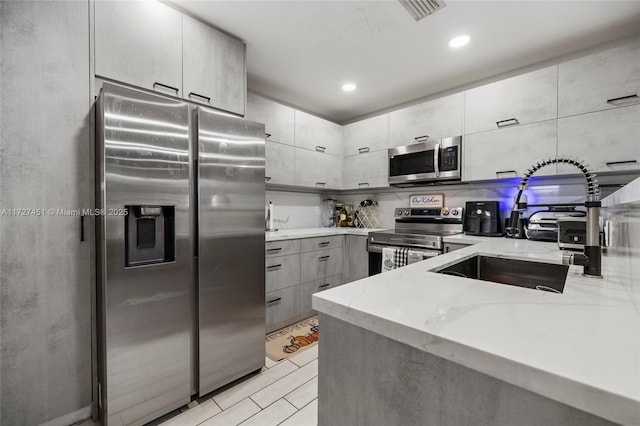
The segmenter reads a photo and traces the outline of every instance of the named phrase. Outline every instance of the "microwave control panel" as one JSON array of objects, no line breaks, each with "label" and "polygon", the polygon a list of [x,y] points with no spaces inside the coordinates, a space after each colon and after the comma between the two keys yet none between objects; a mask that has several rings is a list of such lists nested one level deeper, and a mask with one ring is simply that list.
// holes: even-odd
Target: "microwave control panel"
[{"label": "microwave control panel", "polygon": [[447,147],[441,150],[441,158],[440,171],[454,171],[458,170],[458,146],[450,146],[452,147]]}]

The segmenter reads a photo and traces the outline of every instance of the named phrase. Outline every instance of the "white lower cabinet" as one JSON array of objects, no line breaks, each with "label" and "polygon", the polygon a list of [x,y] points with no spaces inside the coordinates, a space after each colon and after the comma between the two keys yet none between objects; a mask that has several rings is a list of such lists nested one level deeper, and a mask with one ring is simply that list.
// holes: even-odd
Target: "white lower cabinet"
[{"label": "white lower cabinet", "polygon": [[[343,284],[343,250],[342,246],[343,236],[329,236],[312,238],[267,242],[265,246],[265,278],[266,332],[268,333],[296,322],[313,313],[311,305],[311,297],[313,293]],[[279,252],[287,255],[277,256]]]},{"label": "white lower cabinet", "polygon": [[293,286],[266,293],[266,331],[269,332],[286,325],[290,319],[297,319],[301,313],[301,285]]},{"label": "white lower cabinet", "polygon": [[389,187],[388,174],[389,160],[387,150],[373,152],[348,156],[344,158],[343,182],[343,189],[359,189]]},{"label": "white lower cabinet", "polygon": [[294,185],[294,147],[289,145],[269,141],[265,141],[265,179],[266,183],[286,185]]},{"label": "white lower cabinet", "polygon": [[346,237],[345,258],[347,261],[344,266],[345,274],[345,283],[347,283],[367,277],[369,272],[368,265],[367,236],[353,235],[347,235]]},{"label": "white lower cabinet", "polygon": [[[558,119],[558,155],[571,157],[585,162],[589,169],[594,172],[610,172],[640,169],[640,144],[637,139],[640,134],[640,105],[636,105]],[[558,173],[578,174],[577,168],[563,165],[558,167]]]},{"label": "white lower cabinet", "polygon": [[312,304],[312,295],[316,293],[336,287],[343,284],[342,275],[340,274],[302,284],[301,287],[301,310],[302,314],[313,311]]},{"label": "white lower cabinet", "polygon": [[294,182],[296,186],[332,189],[341,189],[342,183],[342,177],[343,157],[323,153],[295,147],[294,151],[295,165]]},{"label": "white lower cabinet", "polygon": [[[556,157],[557,123],[556,119],[543,122],[516,126],[469,135],[467,135],[464,144],[463,181],[491,180],[503,178],[523,177],[527,170],[539,160],[552,158]],[[556,168],[552,165],[541,169],[536,175],[556,175]]]}]

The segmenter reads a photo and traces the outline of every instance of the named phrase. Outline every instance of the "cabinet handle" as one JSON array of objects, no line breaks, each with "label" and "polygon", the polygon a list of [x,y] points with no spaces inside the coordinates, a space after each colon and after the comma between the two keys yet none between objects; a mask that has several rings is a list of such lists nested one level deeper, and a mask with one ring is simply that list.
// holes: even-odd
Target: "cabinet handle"
[{"label": "cabinet handle", "polygon": [[281,251],[282,249],[280,246],[279,248],[275,248],[267,249],[267,253],[271,253]]},{"label": "cabinet handle", "polygon": [[501,171],[495,171],[496,175],[503,174],[512,173],[517,175],[517,171],[515,170],[505,170]]},{"label": "cabinet handle", "polygon": [[319,152],[320,152],[324,153],[326,149],[326,147],[320,146],[316,146],[315,150]]},{"label": "cabinet handle", "polygon": [[608,99],[606,102],[614,105],[623,104],[627,102],[628,101],[634,101],[638,99],[638,94],[634,94],[630,95],[621,97]]},{"label": "cabinet handle", "polygon": [[201,95],[194,92],[191,92],[188,94],[189,98],[195,97],[203,99],[207,101],[207,103],[209,103],[211,102],[211,98],[207,96]]},{"label": "cabinet handle", "polygon": [[269,133],[265,133],[265,139],[267,139],[271,137],[273,135]]},{"label": "cabinet handle", "polygon": [[331,283],[325,283],[327,284],[320,285],[318,286],[319,290],[321,288],[325,288],[331,285],[329,284]]},{"label": "cabinet handle", "polygon": [[319,185],[324,187],[326,183],[324,182],[316,182],[316,186],[317,186]]},{"label": "cabinet handle", "polygon": [[280,301],[281,301],[281,297],[277,297],[279,298],[272,299],[267,301],[266,304],[269,305],[274,304]]},{"label": "cabinet handle", "polygon": [[370,185],[368,182],[361,182],[363,183],[358,183],[359,188],[360,187],[364,185],[367,185],[368,188]]},{"label": "cabinet handle", "polygon": [[277,265],[272,265],[267,267],[267,270],[274,270],[279,268],[283,265],[281,264],[275,264]]},{"label": "cabinet handle", "polygon": [[370,148],[368,147],[361,147],[363,148],[358,148],[359,155],[360,154],[366,153],[370,152]]},{"label": "cabinet handle", "polygon": [[520,124],[517,118],[511,118],[505,120],[497,121],[496,124],[498,128],[511,126]]},{"label": "cabinet handle", "polygon": [[619,161],[607,162],[606,165],[611,165],[628,164],[633,164],[637,163],[637,160],[628,160],[626,161]]},{"label": "cabinet handle", "polygon": [[168,85],[157,82],[154,82],[153,87],[155,90],[156,86],[171,90],[176,92],[176,95],[178,95],[179,91],[179,89]]},{"label": "cabinet handle", "polygon": [[327,256],[322,256],[318,258],[320,262],[321,261],[327,261],[330,257],[330,255],[325,255]]},{"label": "cabinet handle", "polygon": [[269,182],[272,178],[268,176],[265,176],[265,182]]},{"label": "cabinet handle", "polygon": [[84,224],[84,215],[81,215],[80,218],[80,241],[83,242],[85,241]]},{"label": "cabinet handle", "polygon": [[428,140],[430,136],[428,135],[423,135],[414,138],[416,142],[424,142]]},{"label": "cabinet handle", "polygon": [[330,244],[330,241],[322,241],[324,242],[319,242],[319,244],[317,245],[322,246],[320,247],[326,246]]}]

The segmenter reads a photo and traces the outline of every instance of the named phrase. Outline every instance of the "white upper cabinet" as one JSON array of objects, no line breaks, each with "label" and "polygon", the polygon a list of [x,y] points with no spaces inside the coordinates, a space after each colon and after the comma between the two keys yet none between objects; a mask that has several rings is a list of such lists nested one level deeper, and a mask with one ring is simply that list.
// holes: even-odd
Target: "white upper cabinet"
[{"label": "white upper cabinet", "polygon": [[465,135],[504,127],[553,119],[557,117],[557,66],[553,66],[476,88],[465,92]]},{"label": "white upper cabinet", "polygon": [[295,173],[294,182],[296,186],[331,189],[341,189],[342,185],[342,177],[343,157],[323,153],[300,148],[294,148],[295,156]]},{"label": "white upper cabinet", "polygon": [[268,141],[274,141],[289,145],[294,145],[294,109],[276,102],[266,99],[253,93],[249,92],[247,96],[247,101],[246,118],[250,120],[265,124],[265,130]]},{"label": "white upper cabinet", "polygon": [[640,40],[623,46],[560,64],[559,69],[559,113],[560,117],[630,105],[640,102]]},{"label": "white upper cabinet", "polygon": [[426,135],[430,140],[462,135],[463,113],[463,93],[458,93],[395,111],[390,113],[389,136],[388,147],[396,147],[422,141]]},{"label": "white upper cabinet", "polygon": [[154,1],[110,1],[103,0],[95,2],[95,75],[115,80],[178,97],[182,97],[182,14],[160,2]]},{"label": "white upper cabinet", "polygon": [[344,158],[343,183],[343,189],[360,189],[388,187],[388,174],[389,160],[387,151],[386,150],[348,156]]},{"label": "white upper cabinet", "polygon": [[300,111],[295,110],[295,146],[312,150],[340,156],[343,154],[342,143],[342,129],[340,125]]},{"label": "white upper cabinet", "polygon": [[265,182],[273,184],[294,185],[294,147],[292,146],[269,141],[267,140],[265,144]]},{"label": "white upper cabinet", "polygon": [[367,119],[343,126],[343,145],[344,149],[343,154],[346,156],[357,154],[362,154],[387,149],[389,132],[389,114],[382,115]]},{"label": "white upper cabinet", "polygon": [[246,82],[245,63],[245,44],[241,41],[188,16],[183,15],[183,33],[184,41],[182,53],[183,65],[184,98],[220,109],[242,115],[245,113]]},{"label": "white upper cabinet", "polygon": [[[584,161],[590,170],[596,172],[607,172],[640,169],[640,144],[638,140],[640,133],[640,105],[626,107],[584,114],[558,119],[558,155],[567,156]],[[577,169],[559,167],[559,173],[578,173]]]},{"label": "white upper cabinet", "polygon": [[[463,181],[490,180],[504,178],[523,177],[527,170],[537,161],[555,157],[557,136],[556,120],[547,121],[468,135],[464,144]],[[539,171],[536,175],[552,175],[556,173],[556,167],[548,166]]]}]

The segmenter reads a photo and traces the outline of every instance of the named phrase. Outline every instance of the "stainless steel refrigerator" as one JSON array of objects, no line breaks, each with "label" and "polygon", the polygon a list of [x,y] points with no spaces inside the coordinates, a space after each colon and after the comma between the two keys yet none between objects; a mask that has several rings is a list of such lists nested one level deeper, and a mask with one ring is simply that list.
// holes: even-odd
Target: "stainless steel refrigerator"
[{"label": "stainless steel refrigerator", "polygon": [[96,198],[97,262],[98,396],[102,421],[105,426],[142,425],[248,373],[261,368],[264,363],[264,125],[188,104],[178,100],[105,83],[96,105]]}]

